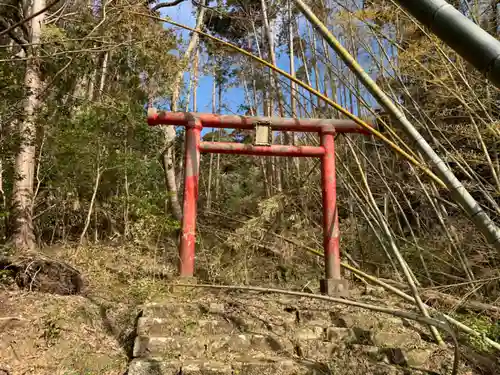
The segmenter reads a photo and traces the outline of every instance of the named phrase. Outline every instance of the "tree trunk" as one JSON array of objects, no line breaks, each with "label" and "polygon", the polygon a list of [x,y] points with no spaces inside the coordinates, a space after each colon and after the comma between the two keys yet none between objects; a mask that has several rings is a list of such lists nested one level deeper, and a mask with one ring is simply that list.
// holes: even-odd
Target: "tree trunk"
[{"label": "tree trunk", "polygon": [[[216,163],[215,186],[215,200],[217,201],[219,197],[220,189],[220,158],[221,156],[218,152],[217,157]],[[222,109],[222,103],[223,85],[223,81],[222,78],[218,84],[218,99],[217,103],[218,107],[218,112],[221,113]],[[221,136],[221,131],[220,127],[217,131],[217,136],[218,134],[217,140],[219,143]]]},{"label": "tree trunk", "polygon": [[[265,0],[261,0],[261,5],[264,28],[268,44],[268,59],[273,65],[277,65],[274,47],[274,38],[272,28],[268,19],[266,2]],[[275,71],[271,71],[270,77],[271,79],[271,84],[278,103],[279,116],[284,118],[284,113],[283,106],[280,94],[279,84],[277,74]],[[276,188],[280,193],[282,190],[282,180],[280,162],[276,157],[272,157],[271,160],[272,169],[276,182]],[[274,116],[274,105],[270,104],[270,109],[269,116]],[[274,102],[271,93],[270,99],[270,103]]]},{"label": "tree trunk", "polygon": [[[0,202],[1,206],[0,210],[3,212],[6,208],[6,198],[5,193],[3,187],[3,162],[1,158],[0,159]],[[3,223],[0,227],[2,230],[0,233],[0,240],[4,240],[4,237],[6,233],[7,223],[5,217],[2,219]],[[0,133],[1,131],[1,123],[0,125]]]},{"label": "tree trunk", "polygon": [[102,62],[99,89],[99,99],[102,99],[103,94],[106,81],[106,77],[107,73],[109,56],[110,52],[106,51],[104,54]]},{"label": "tree trunk", "polygon": [[[173,158],[173,152],[172,147],[174,143],[176,134],[174,126],[163,126],[164,142],[164,149],[162,157],[166,186],[168,193],[169,200],[173,216],[178,220],[182,220],[182,211],[178,196],[176,180],[175,165]],[[197,47],[199,38],[198,33],[193,32],[188,45],[181,62],[182,66],[177,73],[174,80],[172,93],[171,108],[172,111],[177,111],[177,103],[179,99],[181,82],[184,71],[184,67]],[[201,28],[205,12],[205,0],[201,0],[200,4],[195,29]]]},{"label": "tree trunk", "polygon": [[[293,34],[294,36],[293,25],[293,9],[292,0],[288,0],[288,41],[288,48],[290,68],[290,75],[295,76],[295,54],[293,41],[294,41]],[[291,118],[297,118],[296,103],[296,86],[294,81],[290,81],[290,96]],[[293,158],[294,162],[295,170],[297,174],[297,178],[299,178],[300,172],[300,163],[299,158]],[[293,145],[297,145],[296,133],[292,131],[291,138],[291,142]]]},{"label": "tree trunk", "polygon": [[92,102],[94,98],[95,83],[97,78],[97,58],[95,58],[95,67],[91,75],[88,80],[87,95],[87,101]]},{"label": "tree trunk", "polygon": [[[35,250],[35,240],[32,216],[33,187],[36,152],[35,145],[36,127],[35,120],[40,101],[39,95],[42,88],[42,84],[38,68],[38,47],[41,37],[41,30],[45,16],[44,12],[30,20],[31,31],[30,46],[28,53],[24,82],[27,94],[24,106],[24,119],[19,122],[18,129],[20,137],[20,146],[15,161],[15,172],[17,177],[14,181],[12,200],[12,209],[13,231],[11,240],[17,252],[27,252]],[[31,15],[45,8],[45,0],[32,0]]]},{"label": "tree trunk", "polygon": [[[206,207],[207,211],[211,210],[211,198],[212,193],[211,189],[212,185],[212,180],[213,158],[213,153],[210,153],[209,164],[209,172],[208,179],[207,196]],[[212,113],[216,114],[216,90],[215,67],[214,65],[213,71],[213,75],[214,77],[212,85]],[[212,132],[212,136],[213,138],[213,134]],[[213,141],[213,139],[210,140]]]}]

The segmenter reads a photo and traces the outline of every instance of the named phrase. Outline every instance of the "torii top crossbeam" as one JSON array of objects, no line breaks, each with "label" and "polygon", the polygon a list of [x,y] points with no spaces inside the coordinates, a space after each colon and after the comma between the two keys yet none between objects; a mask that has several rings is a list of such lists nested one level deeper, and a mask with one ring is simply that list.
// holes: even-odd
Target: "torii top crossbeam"
[{"label": "torii top crossbeam", "polygon": [[352,120],[334,119],[316,119],[269,117],[257,116],[221,115],[205,113],[170,112],[158,111],[151,107],[148,111],[148,123],[150,126],[159,125],[166,125],[189,126],[189,123],[198,120],[203,127],[218,128],[246,129],[249,130],[254,129],[257,123],[266,124],[273,130],[278,131],[313,132],[320,133],[322,129],[335,130],[336,133],[357,133],[368,134],[370,133]]}]

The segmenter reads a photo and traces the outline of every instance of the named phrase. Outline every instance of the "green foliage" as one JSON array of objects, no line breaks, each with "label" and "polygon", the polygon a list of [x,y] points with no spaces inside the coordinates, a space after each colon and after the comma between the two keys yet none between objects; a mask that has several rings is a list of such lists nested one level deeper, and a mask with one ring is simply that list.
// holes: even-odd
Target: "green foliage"
[{"label": "green foliage", "polygon": [[459,317],[461,322],[465,324],[476,331],[482,335],[482,337],[470,336],[466,337],[470,344],[479,350],[484,352],[488,352],[493,350],[490,346],[486,344],[482,338],[483,337],[487,337],[492,340],[498,342],[500,341],[500,321],[491,319],[485,316],[477,315],[467,315],[461,314]]},{"label": "green foliage", "polygon": [[[44,26],[42,32],[41,57],[39,67],[42,80],[47,86],[42,98],[43,105],[38,109],[36,146],[37,152],[36,198],[34,210],[36,234],[40,244],[78,239],[90,210],[98,172],[100,176],[88,233],[97,233],[97,240],[118,236],[138,236],[142,239],[168,235],[180,225],[165,214],[165,199],[163,173],[158,157],[163,141],[160,132],[150,129],[146,123],[144,106],[149,98],[168,96],[171,89],[170,83],[178,68],[177,58],[168,52],[176,47],[175,35],[160,24],[152,22],[144,17],[134,15],[129,11],[142,11],[141,6],[119,1],[106,6],[106,16],[102,19],[93,15],[89,8],[76,9],[77,5],[68,5],[63,12],[71,14],[70,18],[60,17]],[[16,148],[15,126],[21,119],[24,90],[24,63],[13,61],[0,65],[0,123],[0,146],[5,204],[0,207],[0,228],[2,237],[8,235],[5,225],[14,177],[14,159]],[[9,59],[12,55],[2,48],[0,58]],[[105,85],[100,93],[101,80]]]},{"label": "green foliage", "polygon": [[51,346],[55,345],[61,334],[61,328],[58,322],[58,317],[46,316],[43,321],[43,333],[42,335],[45,341],[47,346]]}]

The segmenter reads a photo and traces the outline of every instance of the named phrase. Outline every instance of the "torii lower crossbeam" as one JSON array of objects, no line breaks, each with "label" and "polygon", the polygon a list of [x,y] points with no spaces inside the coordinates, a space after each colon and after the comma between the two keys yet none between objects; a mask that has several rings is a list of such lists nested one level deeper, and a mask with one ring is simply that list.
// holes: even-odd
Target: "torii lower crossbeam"
[{"label": "torii lower crossbeam", "polygon": [[[347,291],[347,283],[341,276],[339,241],[340,236],[336,198],[336,178],[334,137],[336,133],[358,133],[367,134],[368,132],[353,121],[345,120],[277,118],[273,117],[255,117],[176,112],[158,112],[152,107],[148,111],[148,124],[152,126],[159,125],[174,125],[186,127],[185,146],[185,165],[182,231],[179,247],[179,273],[181,277],[192,277],[194,273],[196,220],[200,153],[240,154],[266,156],[309,157],[321,158],[321,169],[323,208],[323,238],[325,269],[325,277],[320,283],[322,293],[330,295],[345,295]],[[270,130],[279,131],[314,132],[320,134],[321,146],[268,145],[264,146],[223,142],[200,142],[202,127],[237,129],[253,129],[260,124],[266,124]]]}]

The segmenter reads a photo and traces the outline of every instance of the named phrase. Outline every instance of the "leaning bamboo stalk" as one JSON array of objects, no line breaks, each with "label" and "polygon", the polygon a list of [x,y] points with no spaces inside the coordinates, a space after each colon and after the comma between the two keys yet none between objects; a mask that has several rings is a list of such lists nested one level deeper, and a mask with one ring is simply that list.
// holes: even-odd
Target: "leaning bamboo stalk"
[{"label": "leaning bamboo stalk", "polygon": [[[460,78],[469,90],[469,92],[477,101],[477,103],[483,111],[488,117],[488,122],[493,122],[493,120],[484,106],[470,86],[465,76],[451,59],[446,54],[438,44],[434,42],[432,38],[428,38],[440,52],[440,56],[445,60],[442,66],[447,70],[448,74],[452,81],[454,90],[447,85],[443,84],[442,87],[446,89],[456,97],[464,104],[466,101],[458,84],[454,78],[455,77],[451,71],[450,66],[454,68]],[[500,192],[500,180],[496,172],[496,170],[493,164],[483,138],[475,121],[473,116],[471,114],[470,117],[471,121],[477,136],[477,139],[485,156],[487,162],[498,189]],[[479,116],[480,120],[483,116]],[[441,80],[436,81],[441,83]]]},{"label": "leaning bamboo stalk", "polygon": [[454,239],[447,227],[445,223],[444,219],[441,213],[435,205],[426,188],[417,173],[412,169],[413,173],[414,174],[426,197],[432,206],[440,224],[443,229],[448,240],[450,245],[455,252],[458,256],[461,265],[469,280],[470,281],[474,280],[474,276],[470,268],[467,263],[465,254],[463,253],[455,243]]},{"label": "leaning bamboo stalk", "polygon": [[[406,107],[402,107],[405,113],[412,117],[418,124],[424,128],[435,143],[437,147],[447,154],[456,164],[459,169],[471,179],[475,179],[478,184],[478,188],[484,197],[494,208],[500,215],[500,207],[486,189],[478,177],[477,174],[467,162],[462,155],[448,138],[442,131],[442,130],[426,112],[419,110],[418,114],[422,116],[422,120],[418,120]],[[418,108],[418,104],[412,96],[407,87],[398,74],[393,77],[397,80],[405,93],[415,106],[416,110]],[[455,154],[450,153],[450,151],[445,148],[441,141],[438,141],[429,127],[428,124],[432,125],[434,130],[440,134],[447,145]],[[392,63],[382,48],[381,50],[383,54],[385,54],[393,70],[398,71]],[[365,48],[369,54],[373,57],[374,55],[369,48]],[[396,96],[391,86],[389,86],[394,98]],[[380,42],[377,37],[376,39],[380,47]],[[490,168],[493,168],[490,162]]]},{"label": "leaning bamboo stalk", "polygon": [[[459,169],[471,179],[476,179],[478,189],[489,203],[494,207],[497,212],[500,212],[500,207],[494,200],[491,195],[486,189],[479,179],[477,175],[467,162],[458,151],[455,147],[442,132],[442,131],[429,116],[427,113],[420,111],[418,112],[426,118],[421,122],[416,119],[412,113],[403,106],[403,110],[417,121],[422,126],[427,129],[429,135],[438,147],[444,151],[456,164]],[[432,124],[435,130],[440,133],[445,141],[453,151],[455,151],[456,155],[450,154],[444,147],[440,141],[436,139],[434,135],[427,126],[427,123]],[[405,91],[409,98],[418,106],[418,105],[412,97],[404,83],[396,76],[399,79],[401,86]],[[433,185],[432,186],[437,193],[437,188]],[[441,204],[440,207],[445,210]],[[465,167],[461,164],[465,164]],[[456,156],[460,159],[459,161]],[[391,91],[392,87],[390,87]]]},{"label": "leaning bamboo stalk", "polygon": [[[387,190],[392,202],[395,202],[399,210],[402,215],[407,226],[410,230],[413,240],[418,252],[419,258],[425,271],[428,278],[432,284],[432,279],[430,276],[428,269],[422,256],[418,242],[413,230],[403,209],[393,191],[389,185],[387,181],[389,180],[386,175],[383,166],[382,159],[380,154],[377,148],[376,152],[381,172],[378,172],[374,165],[366,154],[366,152],[357,147],[357,152],[360,152],[367,165],[371,166],[383,183]],[[411,210],[411,206],[399,184],[397,185]],[[414,278],[415,283],[419,286],[421,285],[416,278]],[[401,233],[403,228],[400,228]],[[395,208],[393,203],[393,207]]]},{"label": "leaning bamboo stalk", "polygon": [[[378,223],[380,228],[380,220],[377,220],[376,214],[373,207],[369,204],[367,208],[369,210],[360,210],[363,217],[377,239],[389,262],[394,270],[397,281],[402,281],[403,280],[397,267],[385,243],[381,238],[379,233],[380,231],[375,229],[372,223]],[[336,163],[344,169],[352,182],[352,186],[347,185],[346,181],[349,181],[345,178],[338,179],[346,183],[348,192],[358,203],[362,207],[366,207],[366,203],[370,203],[369,200],[364,193],[363,196],[364,200],[360,198],[357,190],[361,192],[363,188],[358,183],[356,179],[352,174],[350,170],[338,157]],[[339,177],[343,176],[339,173]]]},{"label": "leaning bamboo stalk", "polygon": [[302,0],[295,0],[296,4],[309,21],[314,24],[317,29],[330,45],[339,55],[365,86],[387,111],[393,115],[396,121],[410,138],[412,139],[419,150],[431,164],[435,166],[437,174],[449,190],[452,196],[462,208],[486,238],[496,249],[500,251],[500,230],[455,176],[452,172],[413,126],[391,100],[379,87],[375,82],[352,57],[311,10]]},{"label": "leaning bamboo stalk", "polygon": [[[450,153],[443,146],[434,136],[427,124],[431,124],[436,131],[440,133],[445,141],[459,156],[470,172],[474,173],[471,168],[454,146],[442,132],[442,129],[436,125],[432,118],[426,113],[424,111],[418,110],[418,114],[426,118],[419,121],[406,107],[402,107],[403,111],[410,116],[421,126],[425,129],[434,142],[436,146],[440,148],[444,153]],[[408,97],[418,109],[418,103],[413,98],[406,85],[401,79],[400,75],[397,74],[391,78],[396,79]],[[371,49],[371,47],[366,45],[363,41],[359,41],[359,42],[376,63],[380,69],[383,69],[383,65],[377,60],[375,54]],[[376,32],[375,40],[379,46],[382,53],[386,58],[395,73],[399,70],[393,65],[387,53],[381,44]],[[485,198],[496,207],[499,212],[498,206],[489,193],[482,186],[480,190]],[[467,106],[464,98],[457,96],[461,90],[457,89],[451,91],[452,95],[458,99],[466,108]],[[458,167],[465,173],[464,168],[458,160],[454,157]],[[429,71],[435,81],[437,82],[440,80],[433,73]],[[388,85],[394,97],[398,96],[394,92],[392,86]],[[442,85],[445,89],[449,90],[448,85]],[[493,168],[492,163],[489,162],[490,168]]]},{"label": "leaning bamboo stalk", "polygon": [[[363,184],[365,185],[367,197],[368,197],[374,210],[379,218],[381,226],[389,240],[391,246],[390,247],[398,262],[405,276],[414,298],[417,306],[421,312],[425,317],[429,317],[428,311],[423,304],[414,281],[414,275],[411,273],[408,265],[404,259],[392,238],[390,231],[381,212],[377,205],[369,186],[364,172],[360,162],[356,153],[348,139],[347,139],[350,150],[359,171]],[[436,328],[430,325],[429,328],[436,341],[441,347],[445,344]]]}]

